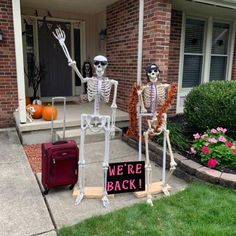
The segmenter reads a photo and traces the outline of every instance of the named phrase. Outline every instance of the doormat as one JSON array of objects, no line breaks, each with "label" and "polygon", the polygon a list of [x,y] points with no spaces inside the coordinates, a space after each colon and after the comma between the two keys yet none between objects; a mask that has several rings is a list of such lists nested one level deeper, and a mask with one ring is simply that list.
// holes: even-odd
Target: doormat
[{"label": "doormat", "polygon": [[35,173],[40,173],[41,171],[41,158],[42,154],[41,149],[41,144],[33,144],[31,145],[24,145],[23,148],[25,152],[31,167],[32,171]]}]

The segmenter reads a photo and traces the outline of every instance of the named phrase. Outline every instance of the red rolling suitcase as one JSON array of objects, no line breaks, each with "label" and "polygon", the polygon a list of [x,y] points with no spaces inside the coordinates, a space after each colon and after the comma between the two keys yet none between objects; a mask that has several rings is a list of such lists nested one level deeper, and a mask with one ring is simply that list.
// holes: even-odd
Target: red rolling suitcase
[{"label": "red rolling suitcase", "polygon": [[48,193],[49,189],[58,187],[63,186],[70,185],[71,190],[78,180],[78,164],[79,150],[75,141],[73,140],[65,140],[65,122],[66,98],[62,97],[56,97],[52,99],[52,106],[54,106],[54,100],[64,100],[64,108],[63,131],[63,140],[61,141],[54,142],[54,133],[53,135],[54,123],[52,118],[52,126],[51,130],[52,136],[52,143],[46,143],[42,144],[42,177],[41,181],[44,188],[44,194]]}]

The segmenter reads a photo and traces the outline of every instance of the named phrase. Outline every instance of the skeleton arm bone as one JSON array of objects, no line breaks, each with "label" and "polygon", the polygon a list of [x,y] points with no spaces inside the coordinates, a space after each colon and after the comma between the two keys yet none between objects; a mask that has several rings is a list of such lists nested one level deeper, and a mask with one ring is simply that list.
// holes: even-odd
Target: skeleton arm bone
[{"label": "skeleton arm bone", "polygon": [[76,64],[76,61],[73,61],[65,44],[65,41],[66,37],[65,33],[61,28],[57,28],[56,30],[55,28],[55,32],[53,32],[54,37],[58,40],[68,61],[68,65],[71,66],[76,73],[80,79],[82,83],[84,83],[88,81],[88,78],[83,78],[83,77],[79,71]]},{"label": "skeleton arm bone", "polygon": [[109,81],[112,83],[110,84],[114,84],[114,92],[113,101],[111,106],[112,110],[111,128],[112,136],[114,136],[115,129],[116,113],[117,106],[116,101],[117,95],[118,81],[114,80]]},{"label": "skeleton arm bone", "polygon": [[143,94],[144,87],[140,87],[142,88],[138,89],[137,93],[138,93],[140,108],[141,106],[141,113],[146,113],[147,111],[145,108],[143,98],[142,92]]}]

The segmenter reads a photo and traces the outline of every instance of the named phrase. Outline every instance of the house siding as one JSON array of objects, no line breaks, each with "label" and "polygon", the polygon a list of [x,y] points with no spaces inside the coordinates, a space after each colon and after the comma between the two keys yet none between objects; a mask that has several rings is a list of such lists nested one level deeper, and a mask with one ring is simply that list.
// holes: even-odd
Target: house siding
[{"label": "house siding", "polygon": [[0,128],[10,127],[14,125],[13,112],[17,108],[18,104],[17,82],[16,75],[16,63],[14,41],[13,16],[12,13],[12,0],[0,0],[0,28],[3,32],[3,41],[0,41]]},{"label": "house siding", "polygon": [[[107,74],[110,79],[118,80],[119,84],[118,91],[117,102],[119,109],[127,111],[129,94],[132,86],[137,79],[137,61],[138,29],[139,7],[137,0],[121,0],[107,8],[107,53],[109,64],[107,71]],[[168,81],[169,52],[171,16],[171,0],[146,0],[144,10],[144,23],[143,46],[142,78],[142,81],[146,82],[145,68],[148,63],[155,63],[159,65],[161,70],[161,81]]]}]

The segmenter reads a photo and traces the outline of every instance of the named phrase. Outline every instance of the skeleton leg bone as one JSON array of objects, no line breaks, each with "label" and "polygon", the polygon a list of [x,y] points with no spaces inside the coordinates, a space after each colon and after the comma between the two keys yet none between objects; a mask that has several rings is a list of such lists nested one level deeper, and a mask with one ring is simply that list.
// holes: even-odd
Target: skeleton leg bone
[{"label": "skeleton leg bone", "polygon": [[170,157],[170,170],[167,176],[163,187],[166,187],[168,183],[169,182],[171,177],[173,173],[176,168],[177,164],[174,159],[174,155],[173,154],[171,145],[169,135],[169,130],[164,130],[165,134],[166,132],[167,143],[169,151]]},{"label": "skeleton leg bone", "polygon": [[79,170],[79,191],[80,191],[78,196],[77,197],[75,201],[75,205],[79,205],[84,197],[85,189],[84,191],[85,183],[85,167],[84,150],[84,145],[85,135],[86,127],[84,124],[86,119],[86,115],[84,114],[82,114],[81,117],[81,131],[80,148],[80,153]]},{"label": "skeleton leg bone", "polygon": [[152,196],[150,190],[150,186],[152,179],[152,168],[150,163],[149,154],[149,147],[148,142],[149,132],[147,131],[148,132],[144,132],[145,144],[146,161],[146,165],[145,166],[147,173],[147,203],[151,206],[153,206],[152,200]]},{"label": "skeleton leg bone", "polygon": [[104,179],[103,197],[102,198],[103,205],[104,207],[108,207],[110,203],[109,202],[108,196],[106,188],[107,184],[107,173],[109,165],[109,156],[110,138],[110,118],[111,117],[108,116],[104,117],[106,120],[107,125],[104,126],[105,134],[105,144],[104,159],[103,163]]}]

